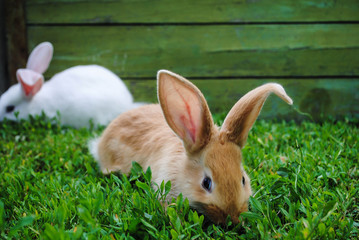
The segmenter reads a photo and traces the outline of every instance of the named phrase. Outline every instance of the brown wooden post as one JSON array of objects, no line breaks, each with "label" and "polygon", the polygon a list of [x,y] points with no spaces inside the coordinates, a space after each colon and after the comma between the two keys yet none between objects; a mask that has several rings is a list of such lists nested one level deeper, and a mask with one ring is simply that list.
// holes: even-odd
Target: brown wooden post
[{"label": "brown wooden post", "polygon": [[6,45],[7,67],[9,86],[17,82],[15,75],[17,68],[25,68],[28,55],[27,38],[26,26],[25,11],[25,4],[23,0],[5,0],[5,23]]},{"label": "brown wooden post", "polygon": [[5,25],[4,6],[4,2],[2,1],[0,1],[0,96],[8,87],[8,83],[7,76],[6,72],[7,72],[6,66],[6,62],[5,57],[6,56],[5,51],[6,51],[5,44]]}]

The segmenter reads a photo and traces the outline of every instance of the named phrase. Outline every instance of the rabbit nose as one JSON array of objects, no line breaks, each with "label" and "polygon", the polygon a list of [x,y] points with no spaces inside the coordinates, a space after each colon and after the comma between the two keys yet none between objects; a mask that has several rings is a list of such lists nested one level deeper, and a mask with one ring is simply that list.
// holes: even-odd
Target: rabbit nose
[{"label": "rabbit nose", "polygon": [[233,224],[238,224],[239,222],[239,216],[241,212],[238,212],[238,210],[234,211],[229,212],[230,217]]},{"label": "rabbit nose", "polygon": [[231,203],[233,204],[230,204],[226,210],[226,211],[231,218],[232,222],[232,223],[237,224],[239,223],[239,217],[242,212],[244,212],[248,211],[248,206],[246,205],[239,205],[234,202]]},{"label": "rabbit nose", "polygon": [[233,224],[238,224],[239,222],[239,214],[235,214],[237,215],[232,216],[234,215],[231,215],[231,220]]}]

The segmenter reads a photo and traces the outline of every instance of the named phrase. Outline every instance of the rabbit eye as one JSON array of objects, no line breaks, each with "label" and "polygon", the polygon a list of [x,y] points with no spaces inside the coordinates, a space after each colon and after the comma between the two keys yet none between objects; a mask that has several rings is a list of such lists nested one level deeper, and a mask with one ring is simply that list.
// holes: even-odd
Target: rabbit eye
[{"label": "rabbit eye", "polygon": [[212,181],[211,178],[207,177],[206,176],[203,180],[202,185],[203,188],[209,192],[211,192],[212,185]]},{"label": "rabbit eye", "polygon": [[242,184],[245,185],[245,179],[243,175],[242,180]]},{"label": "rabbit eye", "polygon": [[14,105],[10,105],[6,107],[6,113],[10,113],[14,111],[15,107]]}]

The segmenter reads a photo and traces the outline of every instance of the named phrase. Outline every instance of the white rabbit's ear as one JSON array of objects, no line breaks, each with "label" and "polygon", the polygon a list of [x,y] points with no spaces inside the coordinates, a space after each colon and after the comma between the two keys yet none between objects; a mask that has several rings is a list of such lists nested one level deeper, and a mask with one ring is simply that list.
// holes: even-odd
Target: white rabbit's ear
[{"label": "white rabbit's ear", "polygon": [[51,43],[47,42],[44,42],[35,47],[35,48],[31,53],[28,59],[27,65],[26,68],[42,74],[46,71],[49,65],[53,55],[53,47]]},{"label": "white rabbit's ear", "polygon": [[23,91],[24,95],[28,98],[32,98],[41,88],[44,82],[44,77],[40,73],[33,71],[29,69],[18,69],[16,74],[18,82],[21,84]]},{"label": "white rabbit's ear", "polygon": [[249,92],[240,99],[232,108],[225,119],[221,129],[221,137],[233,142],[240,146],[241,148],[245,145],[248,135],[248,134],[259,114],[265,101],[270,93],[274,93],[286,102],[292,106],[293,101],[286,93],[284,89],[281,85],[274,83],[269,83],[256,88]]},{"label": "white rabbit's ear", "polygon": [[205,99],[196,86],[184,78],[176,74],[166,70],[160,70],[157,75],[158,83],[158,98],[165,118],[168,124],[171,128],[183,141],[188,152],[195,152],[201,150],[209,141],[211,137],[213,129],[213,121]]}]

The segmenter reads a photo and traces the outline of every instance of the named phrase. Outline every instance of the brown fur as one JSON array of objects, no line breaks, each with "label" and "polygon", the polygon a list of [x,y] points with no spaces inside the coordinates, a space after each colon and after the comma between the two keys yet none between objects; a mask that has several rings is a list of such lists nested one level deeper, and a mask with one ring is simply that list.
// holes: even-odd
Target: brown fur
[{"label": "brown fur", "polygon": [[[232,109],[225,120],[222,130],[215,126],[203,95],[193,84],[179,75],[166,71],[160,71],[158,77],[158,93],[160,105],[148,105],[130,111],[121,115],[110,124],[104,132],[98,144],[98,153],[101,170],[105,173],[120,171],[124,173],[129,173],[132,161],[136,161],[145,169],[150,166],[152,170],[152,180],[159,185],[163,181],[171,181],[172,187],[168,198],[176,197],[181,193],[189,199],[190,205],[201,211],[217,223],[224,223],[229,214],[233,222],[237,223],[239,214],[248,209],[248,199],[251,194],[250,181],[242,166],[242,159],[241,148],[244,144],[248,134],[268,94],[272,91],[286,99],[290,99],[276,84],[269,84],[258,88],[245,95]],[[202,185],[202,181],[206,176],[212,178],[212,188],[208,192]],[[245,185],[242,184],[242,178],[245,178]]]},{"label": "brown fur", "polygon": [[226,118],[223,123],[222,130],[225,135],[221,137],[226,137],[230,141],[232,141],[239,145],[242,148],[245,144],[247,139],[248,133],[252,127],[263,106],[265,101],[271,92],[275,93],[279,97],[289,104],[293,103],[292,99],[287,95],[281,85],[277,84],[270,83],[261,86],[251,91],[244,96],[236,103],[228,114]]},{"label": "brown fur", "polygon": [[[147,156],[160,151],[162,146],[166,144],[166,142],[171,142],[175,141],[180,147],[181,144],[176,136],[166,124],[160,107],[157,105],[148,105],[129,111],[115,119],[105,130],[103,134],[98,148],[99,154],[101,160],[100,165],[103,172],[108,172],[112,171],[113,167],[118,166],[116,170],[120,170],[124,173],[128,173],[132,165],[128,160],[128,158],[124,158],[124,154],[121,154],[121,148],[128,148],[131,152],[137,156],[136,159],[142,159],[138,162],[142,165]],[[121,166],[129,166],[125,168]]]}]

